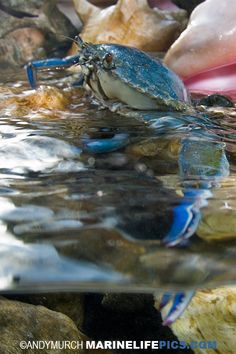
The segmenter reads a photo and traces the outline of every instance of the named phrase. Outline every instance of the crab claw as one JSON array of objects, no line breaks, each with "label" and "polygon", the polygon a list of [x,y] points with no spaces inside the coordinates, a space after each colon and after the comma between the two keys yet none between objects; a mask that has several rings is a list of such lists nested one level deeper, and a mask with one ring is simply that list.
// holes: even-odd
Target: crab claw
[{"label": "crab claw", "polygon": [[64,58],[53,58],[42,60],[38,60],[30,62],[25,66],[26,71],[28,80],[30,85],[32,89],[36,89],[37,85],[36,78],[37,71],[42,70],[46,70],[58,68],[64,69],[70,67],[74,65],[79,64],[80,60],[80,56],[77,54],[78,55],[71,56]]},{"label": "crab claw", "polygon": [[159,306],[159,310],[160,310],[165,307],[170,300],[172,296],[171,293],[165,292],[167,293],[164,293],[161,299],[161,301]]},{"label": "crab claw", "polygon": [[[189,290],[191,291],[183,292],[179,292],[175,294],[172,303],[171,307],[167,314],[163,319],[163,323],[161,323],[165,326],[170,326],[182,313],[188,305],[192,298],[194,294],[194,290]],[[167,304],[170,300],[172,296],[168,293],[165,293],[162,298],[160,306],[160,309],[167,305]]]},{"label": "crab claw", "polygon": [[82,141],[85,150],[86,150],[93,153],[105,153],[115,151],[122,148],[128,144],[129,142],[129,135],[124,133],[118,133],[120,134],[115,134],[112,138],[94,139],[87,138],[83,138]]},{"label": "crab claw", "polygon": [[166,246],[171,247],[181,243],[183,244],[187,239],[193,235],[197,228],[201,218],[201,214],[200,209],[208,204],[207,199],[211,197],[212,193],[208,190],[190,189],[184,193],[183,200],[180,205],[176,206],[173,211],[174,219],[171,228],[169,232],[162,241]]}]

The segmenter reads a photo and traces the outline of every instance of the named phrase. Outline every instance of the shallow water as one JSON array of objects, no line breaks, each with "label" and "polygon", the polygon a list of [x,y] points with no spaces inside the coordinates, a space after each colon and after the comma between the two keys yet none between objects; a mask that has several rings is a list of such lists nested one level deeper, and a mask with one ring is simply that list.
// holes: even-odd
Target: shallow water
[{"label": "shallow water", "polygon": [[[120,116],[103,109],[83,90],[70,88],[70,84],[74,79],[69,73],[57,75],[48,73],[40,74],[41,84],[59,87],[60,92],[67,96],[69,104],[64,108],[53,110],[43,105],[37,107],[28,98],[33,93],[29,89],[23,71],[1,73],[0,84],[0,252],[0,290],[5,291],[16,291],[87,290],[96,291],[100,290],[153,292],[166,288],[173,289],[212,286],[235,282],[236,248],[236,173],[235,114],[234,109],[226,111],[219,109],[213,120],[221,126],[213,129],[221,136],[216,142],[224,143],[223,147],[230,165],[230,175],[219,179],[201,211],[202,218],[197,231],[183,247],[167,248],[161,242],[168,232],[173,220],[173,210],[183,199],[183,188],[201,183],[201,179],[184,180],[179,171],[178,162],[181,140],[191,135],[191,123],[187,129],[180,126],[168,127],[145,122],[141,119]],[[118,134],[127,134],[129,141],[126,146],[113,152],[96,154],[85,148],[84,141],[88,138],[108,138]],[[213,139],[207,132],[201,147],[201,129],[195,139],[199,148],[208,151],[207,161],[212,159],[210,147]],[[184,159],[188,159],[188,148],[184,155]]]}]

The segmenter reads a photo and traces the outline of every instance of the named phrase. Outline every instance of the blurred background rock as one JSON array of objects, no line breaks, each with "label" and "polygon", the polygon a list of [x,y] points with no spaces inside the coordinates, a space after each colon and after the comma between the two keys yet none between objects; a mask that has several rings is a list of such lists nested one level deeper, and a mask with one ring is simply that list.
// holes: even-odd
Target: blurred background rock
[{"label": "blurred background rock", "polygon": [[23,65],[28,61],[37,58],[52,56],[64,55],[71,44],[67,37],[73,37],[77,34],[78,30],[75,26],[58,8],[56,0],[31,0],[27,1],[21,0],[0,0],[0,16],[1,20],[0,31],[0,63],[2,67],[12,65],[14,66]]},{"label": "blurred background rock", "polygon": [[[147,51],[166,51],[187,25],[188,19],[187,15],[201,0],[195,0],[190,1],[178,0],[172,1],[181,8],[171,5],[166,9],[163,0],[145,0],[141,1],[133,0],[93,0],[89,1],[85,0],[0,0],[0,16],[1,20],[0,33],[0,61],[1,67],[12,66],[22,66],[28,61],[47,57],[66,56],[71,45],[73,38],[80,32],[83,39],[94,43],[109,42],[131,45]],[[70,54],[74,54],[78,50],[75,44]]]}]

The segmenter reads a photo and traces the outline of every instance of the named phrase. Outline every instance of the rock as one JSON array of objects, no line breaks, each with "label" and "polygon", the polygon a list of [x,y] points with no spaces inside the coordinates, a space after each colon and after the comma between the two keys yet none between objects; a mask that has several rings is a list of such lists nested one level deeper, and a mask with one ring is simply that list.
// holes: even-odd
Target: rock
[{"label": "rock", "polygon": [[77,328],[81,329],[83,324],[84,318],[84,297],[82,294],[74,293],[46,293],[44,294],[36,294],[22,295],[12,296],[9,298],[16,300],[26,303],[34,305],[40,305],[45,307],[50,310],[62,313],[72,319],[75,324]]},{"label": "rock", "polygon": [[14,30],[10,32],[3,38],[1,38],[0,53],[0,61],[1,65],[5,65],[12,64],[16,65],[25,63],[30,60],[40,55],[40,47],[41,49],[41,55],[46,54],[43,49],[45,39],[42,31],[36,28],[31,28],[21,28]]},{"label": "rock", "polygon": [[[131,269],[135,268],[137,272],[141,272],[139,268],[138,270],[139,256],[145,252],[145,247],[125,239],[122,235],[122,233],[114,229],[89,227],[91,228],[78,230],[76,232],[76,242],[66,245],[59,245],[57,248],[62,255],[77,259],[85,259],[94,262],[104,264],[109,264],[117,270],[125,273],[130,274]],[[71,238],[73,241],[73,237],[71,234]]]},{"label": "rock", "polygon": [[11,65],[16,66],[23,65],[30,60],[38,58],[46,57],[50,54],[54,56],[60,53],[65,53],[70,43],[66,37],[74,37],[76,30],[67,17],[62,14],[57,7],[57,2],[54,0],[41,0],[37,1],[33,0],[28,1],[18,0],[10,0],[12,1],[2,0],[0,6],[1,25],[0,32],[0,65],[5,66]]},{"label": "rock", "polygon": [[173,174],[174,170],[178,174],[178,157],[181,146],[180,140],[179,138],[173,139],[166,139],[156,138],[152,138],[144,139],[139,142],[129,145],[126,149],[126,154],[136,160],[135,165],[136,170],[140,171],[145,170],[151,175],[157,174],[158,176],[161,174],[165,175],[168,174]]},{"label": "rock", "polygon": [[[131,1],[127,0],[119,0],[116,5],[102,9],[93,5],[86,0],[74,0],[75,7],[80,18],[84,25],[81,36],[84,41],[95,43],[102,43],[107,42],[112,43],[116,43],[133,46],[148,51],[166,51],[184,28],[187,22],[186,12],[180,9],[170,10],[161,10],[158,8],[151,8],[148,4],[146,0],[135,0]],[[77,47],[75,44],[72,52],[77,52]]]},{"label": "rock", "polygon": [[[189,343],[192,341],[216,341],[217,345],[217,349],[194,349],[194,354],[234,354],[236,345],[236,287],[221,287],[223,288],[209,289],[198,291],[182,315],[171,327],[178,339]],[[162,312],[167,311],[166,307]],[[158,306],[158,302],[156,302],[156,306]]]},{"label": "rock", "polygon": [[205,213],[203,218],[199,225],[197,232],[197,235],[207,241],[224,241],[228,239],[236,239],[236,210],[222,210],[218,211],[214,211],[214,215],[209,211]]},{"label": "rock", "polygon": [[[42,306],[35,306],[16,301],[11,301],[1,298],[0,301],[0,328],[1,332],[0,345],[0,353],[6,353],[17,354],[26,352],[25,350],[21,350],[19,345],[20,341],[80,341],[86,338],[76,327],[72,320],[63,314],[49,310]],[[56,350],[49,350],[45,351],[34,349],[30,349],[26,351],[28,354],[47,353],[53,353],[58,354],[62,352],[60,349]],[[71,349],[63,349],[63,354],[72,353]],[[77,354],[85,352],[82,350],[72,351]]]},{"label": "rock", "polygon": [[197,231],[197,235],[201,238],[208,242],[213,241],[225,241],[231,239],[236,239],[236,203],[232,196],[234,192],[234,187],[235,181],[233,176],[230,177],[232,178],[228,178],[228,183],[233,180],[232,190],[229,185],[227,189],[223,187],[227,187],[227,178],[222,183],[222,189],[214,190],[214,201],[209,200],[209,205],[203,209],[202,214],[202,219],[198,227]]},{"label": "rock", "polygon": [[0,87],[0,93],[5,93],[5,98],[0,103],[0,110],[5,110],[5,109],[13,115],[26,115],[33,111],[37,110],[41,110],[41,115],[47,118],[47,116],[52,117],[52,115],[56,115],[58,111],[63,111],[68,108],[69,104],[71,104],[73,99],[72,97],[74,92],[76,91],[77,100],[83,93],[78,89],[67,91],[54,87],[45,86],[35,90],[31,90],[25,91],[14,89],[10,90],[7,88]]},{"label": "rock", "polygon": [[43,108],[53,110],[57,109],[58,110],[63,110],[68,106],[69,102],[69,101],[66,94],[61,90],[55,87],[42,87],[42,88],[36,91],[30,91],[29,90],[28,95],[21,96],[18,101],[19,108],[20,106],[25,107],[36,109]]},{"label": "rock", "polygon": [[152,306],[152,304],[154,304],[153,296],[152,295],[142,294],[116,294],[112,293],[110,294],[106,294],[103,298],[101,303],[104,308],[113,310],[114,311],[129,313],[145,312],[148,307],[148,306]]},{"label": "rock", "polygon": [[181,143],[179,138],[169,140],[167,139],[153,138],[149,138],[128,146],[126,150],[127,153],[136,156],[140,157],[143,156],[156,156],[160,159],[168,160],[173,161],[177,161],[178,159],[179,152],[181,148]]}]

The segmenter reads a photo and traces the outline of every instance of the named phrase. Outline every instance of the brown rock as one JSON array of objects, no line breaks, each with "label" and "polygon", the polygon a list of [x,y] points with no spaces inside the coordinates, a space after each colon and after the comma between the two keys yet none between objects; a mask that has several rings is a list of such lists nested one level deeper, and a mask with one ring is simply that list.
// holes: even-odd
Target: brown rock
[{"label": "brown rock", "polygon": [[15,298],[20,301],[35,305],[40,305],[45,307],[53,311],[59,312],[71,318],[77,327],[78,328],[82,328],[84,317],[84,298],[82,294],[74,293],[46,293],[44,294],[19,295]]},{"label": "brown rock", "polygon": [[143,140],[142,141],[129,146],[126,150],[127,153],[130,154],[137,156],[157,156],[166,160],[173,160],[177,161],[179,152],[181,147],[180,140],[178,138],[170,140],[157,138],[151,138]]},{"label": "brown rock", "polygon": [[224,179],[221,183],[222,188],[214,191],[214,200],[209,199],[209,202],[207,207],[203,209],[202,214],[202,219],[197,230],[197,235],[203,239],[208,242],[213,241],[225,241],[231,239],[236,239],[236,203],[233,197],[235,188],[235,178],[232,174],[232,176]]},{"label": "brown rock", "polygon": [[21,63],[22,61],[26,62],[39,55],[38,49],[43,47],[44,41],[45,39],[43,33],[39,29],[33,28],[21,28],[14,30],[8,34],[1,40],[0,51],[0,60],[6,63],[12,63],[13,61]]},{"label": "brown rock", "polygon": [[84,93],[78,89],[67,91],[54,87],[44,86],[36,90],[32,90],[21,92],[20,90],[16,89],[9,90],[8,88],[0,87],[0,93],[5,94],[6,98],[0,101],[0,110],[6,109],[12,112],[12,115],[27,115],[31,111],[39,110],[42,109],[42,114],[40,114],[46,118],[47,118],[48,114],[51,119],[53,115],[57,115],[56,111],[63,111],[68,108],[69,105],[72,101],[72,97],[75,90],[76,92],[76,99]]},{"label": "brown rock", "polygon": [[[26,353],[26,351],[20,349],[20,341],[59,341],[81,341],[85,338],[83,334],[79,332],[72,320],[60,313],[49,310],[42,306],[37,306],[26,304],[19,302],[6,300],[2,298],[0,301],[0,328],[1,332],[0,343],[0,353],[9,353],[13,354]],[[44,352],[57,354],[62,353],[62,350],[47,350],[28,349],[27,354],[35,354]],[[63,349],[63,354],[72,353],[71,349]],[[83,350],[74,350],[73,353],[83,353]]]},{"label": "brown rock", "polygon": [[133,270],[138,273],[140,272],[139,256],[145,252],[145,247],[141,244],[137,244],[124,238],[119,230],[104,228],[88,228],[90,229],[78,230],[76,233],[76,242],[66,245],[58,246],[57,248],[61,254],[75,258],[81,259],[80,258],[95,262],[99,262],[112,265],[117,270],[128,274]]},{"label": "brown rock", "polygon": [[66,16],[59,11],[56,0],[41,0],[37,1],[33,0],[26,1],[20,0],[2,0],[0,4],[0,15],[1,19],[0,38],[0,65],[4,66],[15,65],[13,66],[23,65],[29,60],[45,57],[56,51],[55,56],[60,50],[65,53],[71,42],[65,37],[74,37],[76,30]]}]

